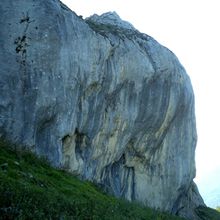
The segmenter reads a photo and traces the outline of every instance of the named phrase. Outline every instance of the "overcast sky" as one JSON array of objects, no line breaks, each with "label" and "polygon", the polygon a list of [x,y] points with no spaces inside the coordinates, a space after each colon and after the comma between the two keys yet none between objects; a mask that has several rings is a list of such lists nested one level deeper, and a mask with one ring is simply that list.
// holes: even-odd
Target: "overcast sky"
[{"label": "overcast sky", "polygon": [[95,13],[100,14],[109,11],[116,11],[123,20],[128,20],[136,29],[153,37],[160,43],[167,47],[175,53],[185,68],[192,81],[195,95],[198,141],[196,153],[197,173],[196,181],[201,189],[207,187],[211,187],[210,184],[204,187],[204,180],[207,179],[210,173],[215,173],[215,181],[220,183],[220,103],[220,80],[219,76],[220,72],[219,62],[220,42],[220,11],[219,0],[131,0],[82,0],[78,1],[74,0],[63,0],[63,2],[79,15],[81,15],[85,18]]}]

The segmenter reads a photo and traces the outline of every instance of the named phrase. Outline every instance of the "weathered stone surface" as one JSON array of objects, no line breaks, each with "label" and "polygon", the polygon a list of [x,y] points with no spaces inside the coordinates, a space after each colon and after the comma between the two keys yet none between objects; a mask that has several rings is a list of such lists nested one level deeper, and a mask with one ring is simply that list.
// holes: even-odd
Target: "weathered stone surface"
[{"label": "weathered stone surface", "polygon": [[106,13],[105,13],[100,16],[96,14],[93,15],[86,19],[86,21],[91,21],[97,24],[104,24],[106,27],[106,25],[110,25],[119,26],[117,27],[127,29],[134,30],[136,29],[133,26],[133,25],[126,21],[121,20],[121,19],[116,12],[108,12]]},{"label": "weathered stone surface", "polygon": [[[61,166],[101,185],[108,191],[118,197],[139,201],[146,205],[190,217],[194,214],[192,209],[193,205],[187,206],[188,201],[196,206],[204,204],[197,190],[192,190],[194,186],[196,133],[194,110],[194,96],[189,77],[174,54],[147,35],[140,33],[128,23],[124,22],[114,13],[104,14],[104,19],[94,16],[85,21],[78,16],[57,0],[2,0],[0,4],[0,61],[1,67],[0,90],[0,136],[22,145],[36,153],[47,157],[54,166]],[[189,198],[200,198],[195,200]]]}]

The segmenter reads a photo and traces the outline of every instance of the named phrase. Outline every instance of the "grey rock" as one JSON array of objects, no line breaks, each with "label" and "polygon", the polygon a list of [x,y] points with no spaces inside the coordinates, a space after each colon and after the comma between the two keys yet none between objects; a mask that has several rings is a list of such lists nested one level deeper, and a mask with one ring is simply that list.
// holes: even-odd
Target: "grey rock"
[{"label": "grey rock", "polygon": [[[158,43],[152,38],[139,32],[126,22],[122,21],[115,13],[108,13],[103,16],[93,16],[85,21],[70,10],[58,0],[16,0],[2,0],[0,4],[0,62],[1,66],[0,91],[0,136],[21,145],[37,154],[47,157],[54,166],[64,168],[98,184],[102,185],[108,192],[120,197],[141,202],[145,205],[191,218],[193,211],[193,207],[204,204],[198,192],[194,190],[195,164],[196,130],[194,110],[194,96],[189,77],[175,55],[169,50]],[[195,206],[188,207],[187,202],[189,197],[194,199],[189,202]]]},{"label": "grey rock", "polygon": [[180,192],[179,197],[176,201],[174,206],[172,212],[187,219],[198,220],[202,219],[196,214],[195,210],[200,206],[205,206],[204,202],[202,198],[199,193],[198,189],[195,183],[192,183],[188,189],[182,189]]},{"label": "grey rock", "polygon": [[114,11],[115,12],[108,12],[103,14],[99,16],[100,15],[95,14],[86,19],[86,20],[91,21],[97,24],[99,24],[112,25],[117,26],[121,28],[135,30],[134,26],[128,22],[121,19],[118,14]]}]

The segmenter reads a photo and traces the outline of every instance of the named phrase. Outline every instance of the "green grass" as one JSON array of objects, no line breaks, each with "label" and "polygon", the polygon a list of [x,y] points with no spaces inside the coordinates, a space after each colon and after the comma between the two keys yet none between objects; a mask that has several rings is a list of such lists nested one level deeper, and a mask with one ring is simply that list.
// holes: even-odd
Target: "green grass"
[{"label": "green grass", "polygon": [[217,210],[207,207],[198,207],[196,210],[197,214],[200,216],[201,220],[220,220],[220,214]]},{"label": "green grass", "polygon": [[76,177],[64,171],[52,168],[45,160],[37,158],[32,154],[27,152],[23,153],[13,150],[4,142],[0,141],[0,219],[88,219],[100,219],[104,220],[111,219],[129,219],[136,220],[140,219],[147,220],[180,220],[181,218],[164,213],[159,212],[139,205],[115,198],[104,193],[100,189],[89,182],[81,181]]}]

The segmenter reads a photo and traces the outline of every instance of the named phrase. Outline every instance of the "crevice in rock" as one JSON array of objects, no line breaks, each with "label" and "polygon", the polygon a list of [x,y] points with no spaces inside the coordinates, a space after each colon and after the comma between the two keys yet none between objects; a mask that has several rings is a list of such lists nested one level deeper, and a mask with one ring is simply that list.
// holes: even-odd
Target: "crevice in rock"
[{"label": "crevice in rock", "polygon": [[79,131],[77,127],[75,130],[74,136],[75,134],[75,142],[76,146],[75,149],[76,157],[77,159],[81,158],[82,160],[86,160],[88,156],[88,155],[85,149],[86,149],[86,147],[88,143],[88,138],[85,133]]},{"label": "crevice in rock", "polygon": [[102,178],[102,184],[100,185],[104,186],[104,190],[116,196],[116,197],[120,197],[125,198],[131,201],[135,199],[135,185],[134,176],[135,174],[134,169],[135,168],[126,166],[126,161],[125,154],[123,154],[118,161],[114,162],[113,164],[109,165],[103,170],[101,178]]},{"label": "crevice in rock", "polygon": [[107,108],[109,107],[113,109],[114,111],[115,109],[117,105],[117,104],[120,100],[118,96],[119,96],[121,91],[123,90],[125,86],[128,82],[128,80],[125,80],[124,82],[117,85],[115,89],[115,90],[108,94],[106,94],[105,99]]},{"label": "crevice in rock", "polygon": [[71,165],[70,166],[71,160],[71,158],[74,148],[73,142],[75,138],[72,136],[68,134],[69,135],[65,135],[62,139],[62,151],[63,159],[62,164],[65,169],[69,169]]},{"label": "crevice in rock", "polygon": [[85,133],[81,132],[76,127],[74,134],[69,134],[65,135],[62,139],[62,150],[63,158],[62,163],[66,170],[67,169],[72,170],[76,170],[80,167],[77,166],[81,166],[89,160],[90,152],[91,151],[90,146],[90,139]]}]

